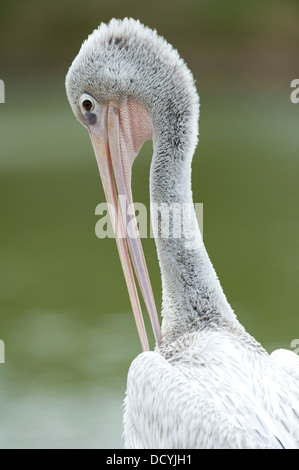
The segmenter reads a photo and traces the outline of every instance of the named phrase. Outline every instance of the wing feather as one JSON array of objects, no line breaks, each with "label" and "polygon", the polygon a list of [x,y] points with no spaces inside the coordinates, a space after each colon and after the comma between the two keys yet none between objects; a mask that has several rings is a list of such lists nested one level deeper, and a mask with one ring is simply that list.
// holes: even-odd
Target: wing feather
[{"label": "wing feather", "polygon": [[[201,353],[197,367],[188,367],[189,360],[185,363],[178,360],[172,364],[157,352],[146,352],[138,356],[131,365],[128,376],[124,420],[125,444],[127,448],[245,448],[295,448],[297,444],[289,429],[272,416],[270,412],[262,406],[263,400],[256,400],[253,395],[251,386],[248,386],[248,376],[245,370],[238,368],[235,363],[231,370],[236,369],[230,385],[224,378],[228,376],[224,366],[220,367],[216,360],[205,363]],[[298,418],[292,411],[296,424],[295,428],[299,426]],[[284,422],[288,423],[289,416],[285,416]],[[277,394],[273,392],[274,399],[278,401]],[[273,406],[277,411],[277,405]]]}]

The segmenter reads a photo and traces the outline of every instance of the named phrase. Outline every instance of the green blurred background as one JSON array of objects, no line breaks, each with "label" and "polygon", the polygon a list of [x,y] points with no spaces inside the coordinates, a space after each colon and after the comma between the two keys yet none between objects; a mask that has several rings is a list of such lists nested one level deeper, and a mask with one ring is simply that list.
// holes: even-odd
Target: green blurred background
[{"label": "green blurred background", "polygon": [[[295,0],[237,2],[230,0],[152,0],[148,2],[133,0],[37,1],[37,0],[1,2],[0,33],[0,77],[6,84],[6,104],[0,104],[0,184],[1,200],[0,337],[6,345],[6,364],[0,364],[0,448],[122,448],[122,406],[129,363],[141,351],[114,239],[99,240],[95,235],[95,208],[104,198],[96,164],[88,134],[76,121],[66,99],[64,85],[65,75],[82,42],[99,23],[117,17],[131,16],[154,28],[178,49],[195,76],[201,100],[200,141],[193,163],[194,201],[204,203],[204,240],[224,289],[241,322],[270,352],[277,347],[290,348],[291,339],[299,338],[297,277],[298,271],[298,192],[299,106],[290,102],[290,82],[299,76],[299,2]],[[151,145],[146,144],[134,166],[133,182],[134,200],[148,204],[148,185]],[[143,242],[158,307],[161,303],[161,286],[154,241],[150,239]]]}]

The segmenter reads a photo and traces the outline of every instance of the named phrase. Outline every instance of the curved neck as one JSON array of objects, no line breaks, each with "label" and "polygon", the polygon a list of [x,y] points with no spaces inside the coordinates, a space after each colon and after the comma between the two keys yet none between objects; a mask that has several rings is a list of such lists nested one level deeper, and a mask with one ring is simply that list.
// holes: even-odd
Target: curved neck
[{"label": "curved neck", "polygon": [[154,154],[151,167],[150,182],[151,210],[151,217],[160,267],[162,275],[162,333],[164,342],[169,342],[186,332],[196,328],[214,324],[233,323],[235,326],[238,322],[225,296],[204,246],[197,221],[192,198],[191,179],[191,164],[193,149],[191,145],[186,144],[180,147],[169,143],[169,137],[154,139]]}]

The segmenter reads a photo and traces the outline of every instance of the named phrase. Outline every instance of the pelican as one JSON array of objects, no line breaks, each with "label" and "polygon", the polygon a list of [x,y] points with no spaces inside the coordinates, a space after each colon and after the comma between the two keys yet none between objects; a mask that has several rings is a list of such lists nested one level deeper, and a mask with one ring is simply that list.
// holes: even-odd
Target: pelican
[{"label": "pelican", "polygon": [[[133,361],[128,372],[124,417],[124,439],[126,448],[174,449],[219,448],[299,448],[299,357],[291,351],[280,349],[269,355],[261,345],[245,331],[228,302],[206,251],[196,219],[192,198],[191,179],[191,162],[197,144],[199,107],[199,101],[192,74],[176,50],[154,31],[135,20],[126,18],[122,20],[113,19],[107,24],[101,24],[83,43],[67,74],[66,89],[71,108],[78,119],[89,131],[107,201],[116,211],[120,224],[112,220],[116,241],[143,350]],[[140,238],[128,236],[128,223],[136,223],[135,215],[127,210],[132,200],[131,181],[131,168],[145,140],[153,140],[153,154],[150,172],[150,202],[160,207],[160,216],[152,219],[153,229],[162,279],[162,323],[160,327]],[[159,228],[164,212],[172,203],[179,208],[189,204],[191,208],[189,217],[180,219],[181,229],[190,224],[194,229],[181,231],[181,237],[162,237]],[[155,351],[150,351],[134,277],[134,273],[150,317],[156,342]]]}]

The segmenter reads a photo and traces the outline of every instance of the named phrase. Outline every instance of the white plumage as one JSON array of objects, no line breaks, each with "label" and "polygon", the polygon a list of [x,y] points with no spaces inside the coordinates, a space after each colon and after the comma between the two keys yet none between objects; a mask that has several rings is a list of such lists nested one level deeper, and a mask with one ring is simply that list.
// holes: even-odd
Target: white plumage
[{"label": "white plumage", "polygon": [[124,422],[127,448],[202,448],[297,448],[299,444],[298,437],[298,378],[293,377],[281,367],[257,344],[248,335],[238,336],[232,332],[212,331],[204,331],[187,334],[176,342],[176,352],[172,350],[168,358],[158,352],[144,352],[133,361],[129,371]]},{"label": "white plumage", "polygon": [[[226,299],[204,246],[193,209],[189,220],[195,224],[195,233],[191,243],[183,229],[181,238],[160,238],[157,219],[152,220],[162,277],[163,299],[162,340],[156,330],[157,344],[155,352],[143,352],[132,363],[129,370],[125,403],[124,424],[125,446],[131,448],[299,448],[299,358],[292,351],[278,350],[270,355],[241,326]],[[103,167],[101,152],[105,154],[108,169],[113,167],[118,188],[123,184],[123,192],[130,196],[131,166],[143,141],[152,137],[154,151],[151,168],[150,185],[151,202],[159,205],[192,203],[191,176],[191,162],[197,141],[198,97],[190,71],[174,49],[161,37],[135,20],[126,19],[121,21],[113,20],[107,25],[102,24],[83,44],[67,75],[66,84],[67,94],[74,113],[82,124],[88,128],[93,142],[107,198],[114,198],[108,187],[113,184],[111,173]],[[122,262],[142,344],[147,348],[139,321],[138,307],[132,282],[126,248],[117,240]],[[147,292],[150,315],[154,318],[154,310],[147,289],[146,272],[142,262],[135,258],[138,249],[127,240],[131,257],[143,292]],[[119,147],[113,145],[113,136],[119,143]],[[122,167],[116,167],[116,155]]]}]

